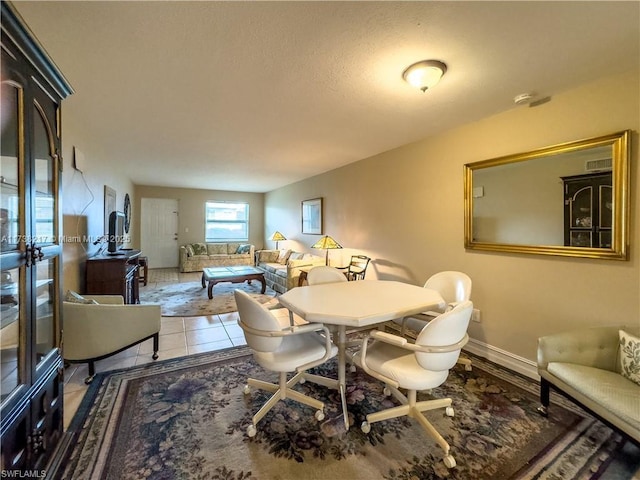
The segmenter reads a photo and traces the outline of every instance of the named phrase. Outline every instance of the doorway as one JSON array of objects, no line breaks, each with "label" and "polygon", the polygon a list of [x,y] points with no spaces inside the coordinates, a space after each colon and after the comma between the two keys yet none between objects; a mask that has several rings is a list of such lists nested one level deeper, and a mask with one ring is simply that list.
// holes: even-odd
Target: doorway
[{"label": "doorway", "polygon": [[176,268],[178,264],[178,199],[141,198],[141,246],[142,254],[147,257],[151,268]]}]

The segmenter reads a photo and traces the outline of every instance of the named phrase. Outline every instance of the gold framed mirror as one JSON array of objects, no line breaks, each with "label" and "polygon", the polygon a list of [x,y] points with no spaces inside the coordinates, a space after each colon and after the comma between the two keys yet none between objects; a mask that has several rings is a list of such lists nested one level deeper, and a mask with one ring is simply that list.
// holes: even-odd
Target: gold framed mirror
[{"label": "gold framed mirror", "polygon": [[464,241],[465,249],[605,259],[626,260],[628,255],[629,197],[630,130],[604,136],[576,141],[464,165]]}]

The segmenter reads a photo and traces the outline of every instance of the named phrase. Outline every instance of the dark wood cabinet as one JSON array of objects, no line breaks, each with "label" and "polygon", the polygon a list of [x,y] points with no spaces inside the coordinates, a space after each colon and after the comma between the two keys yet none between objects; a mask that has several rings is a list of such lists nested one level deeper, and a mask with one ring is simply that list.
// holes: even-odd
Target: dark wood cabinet
[{"label": "dark wood cabinet", "polygon": [[612,172],[605,172],[582,175],[563,177],[565,201],[564,206],[564,234],[566,246],[601,248],[611,248],[612,242],[612,214],[613,210],[612,185]]},{"label": "dark wood cabinet", "polygon": [[1,361],[0,416],[1,471],[20,476],[17,472],[37,472],[47,469],[63,436],[63,385],[61,295],[62,261],[60,196],[61,156],[61,101],[73,92],[70,86],[25,25],[11,4],[2,1],[1,6],[2,80],[1,95],[0,242],[0,351]]},{"label": "dark wood cabinet", "polygon": [[121,250],[118,255],[101,254],[88,259],[86,265],[86,293],[98,295],[122,295],[126,304],[132,304],[139,303],[139,266],[140,250]]}]

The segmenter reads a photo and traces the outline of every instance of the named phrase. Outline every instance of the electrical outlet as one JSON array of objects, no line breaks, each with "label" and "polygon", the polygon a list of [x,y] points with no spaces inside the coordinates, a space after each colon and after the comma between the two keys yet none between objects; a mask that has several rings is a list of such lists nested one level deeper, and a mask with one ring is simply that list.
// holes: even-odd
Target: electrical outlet
[{"label": "electrical outlet", "polygon": [[480,323],[481,319],[481,314],[479,309],[475,309],[475,307],[472,312],[472,318],[471,316],[472,321]]}]

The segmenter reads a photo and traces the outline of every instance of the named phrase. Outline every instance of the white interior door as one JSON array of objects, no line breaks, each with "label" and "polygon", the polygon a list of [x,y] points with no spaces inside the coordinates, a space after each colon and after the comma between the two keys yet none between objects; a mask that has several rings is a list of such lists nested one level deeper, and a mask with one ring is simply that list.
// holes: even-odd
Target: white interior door
[{"label": "white interior door", "polygon": [[141,198],[141,245],[142,255],[147,256],[150,268],[174,268],[178,266],[178,201],[174,199]]}]

